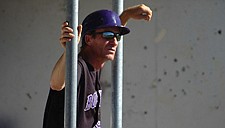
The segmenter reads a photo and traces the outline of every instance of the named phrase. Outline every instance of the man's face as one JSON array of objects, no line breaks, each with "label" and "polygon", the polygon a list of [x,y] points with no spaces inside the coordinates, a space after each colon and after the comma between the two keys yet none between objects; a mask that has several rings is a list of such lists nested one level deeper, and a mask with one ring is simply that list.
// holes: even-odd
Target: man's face
[{"label": "man's face", "polygon": [[91,47],[92,53],[96,55],[96,59],[103,61],[112,60],[113,60],[115,55],[118,44],[118,42],[116,38],[117,37],[111,38],[113,39],[108,39],[104,38],[104,35],[103,37],[102,32],[108,32],[119,33],[119,29],[117,28],[101,28],[103,29],[98,29],[94,32],[96,32],[95,37],[92,37],[90,45]]}]

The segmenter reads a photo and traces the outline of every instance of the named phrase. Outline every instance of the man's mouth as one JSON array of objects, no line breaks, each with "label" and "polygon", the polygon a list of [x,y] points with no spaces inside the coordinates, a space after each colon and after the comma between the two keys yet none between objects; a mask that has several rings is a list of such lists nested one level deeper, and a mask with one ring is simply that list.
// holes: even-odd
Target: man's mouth
[{"label": "man's mouth", "polygon": [[117,51],[116,50],[115,48],[108,48],[108,51],[113,52]]},{"label": "man's mouth", "polygon": [[107,49],[110,51],[117,51],[114,49]]}]

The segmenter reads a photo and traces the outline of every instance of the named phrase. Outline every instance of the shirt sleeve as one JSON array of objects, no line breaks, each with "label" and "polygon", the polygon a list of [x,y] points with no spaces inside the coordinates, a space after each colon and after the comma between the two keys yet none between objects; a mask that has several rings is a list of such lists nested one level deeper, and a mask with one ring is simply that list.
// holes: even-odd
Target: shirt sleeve
[{"label": "shirt sleeve", "polygon": [[44,116],[43,124],[43,128],[63,128],[64,126],[64,101],[65,89],[61,90],[62,91],[57,91],[53,90],[50,88],[49,94],[46,105]]}]

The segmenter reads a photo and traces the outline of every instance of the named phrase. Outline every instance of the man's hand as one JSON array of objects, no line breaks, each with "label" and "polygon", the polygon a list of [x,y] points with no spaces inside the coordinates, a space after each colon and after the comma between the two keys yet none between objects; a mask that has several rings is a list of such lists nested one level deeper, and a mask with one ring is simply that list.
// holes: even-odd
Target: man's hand
[{"label": "man's hand", "polygon": [[[66,49],[66,42],[70,42],[74,37],[75,35],[73,33],[73,29],[69,26],[68,22],[64,22],[62,25],[61,30],[60,43],[63,48]],[[82,29],[82,25],[80,25],[77,27],[78,35],[78,42],[79,44],[80,40]]]},{"label": "man's hand", "polygon": [[141,20],[144,19],[142,20],[150,21],[152,17],[152,10],[147,6],[143,4],[139,5],[138,5],[130,7],[124,10],[120,16],[121,22],[121,24],[125,26],[129,19]]}]

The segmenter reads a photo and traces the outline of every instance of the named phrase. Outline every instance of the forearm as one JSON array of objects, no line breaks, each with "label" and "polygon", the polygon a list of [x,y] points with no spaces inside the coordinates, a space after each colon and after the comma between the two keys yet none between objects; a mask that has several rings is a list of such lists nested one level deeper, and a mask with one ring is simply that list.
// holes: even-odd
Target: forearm
[{"label": "forearm", "polygon": [[64,52],[55,65],[55,67],[54,67],[51,75],[50,84],[51,88],[54,90],[60,91],[61,90],[65,87],[65,69],[66,71],[65,67],[66,68],[65,64],[66,66],[66,56],[65,52]]},{"label": "forearm", "polygon": [[127,11],[125,10],[121,13],[120,17],[121,23],[121,25],[126,26],[127,23],[129,19],[130,19]]}]

